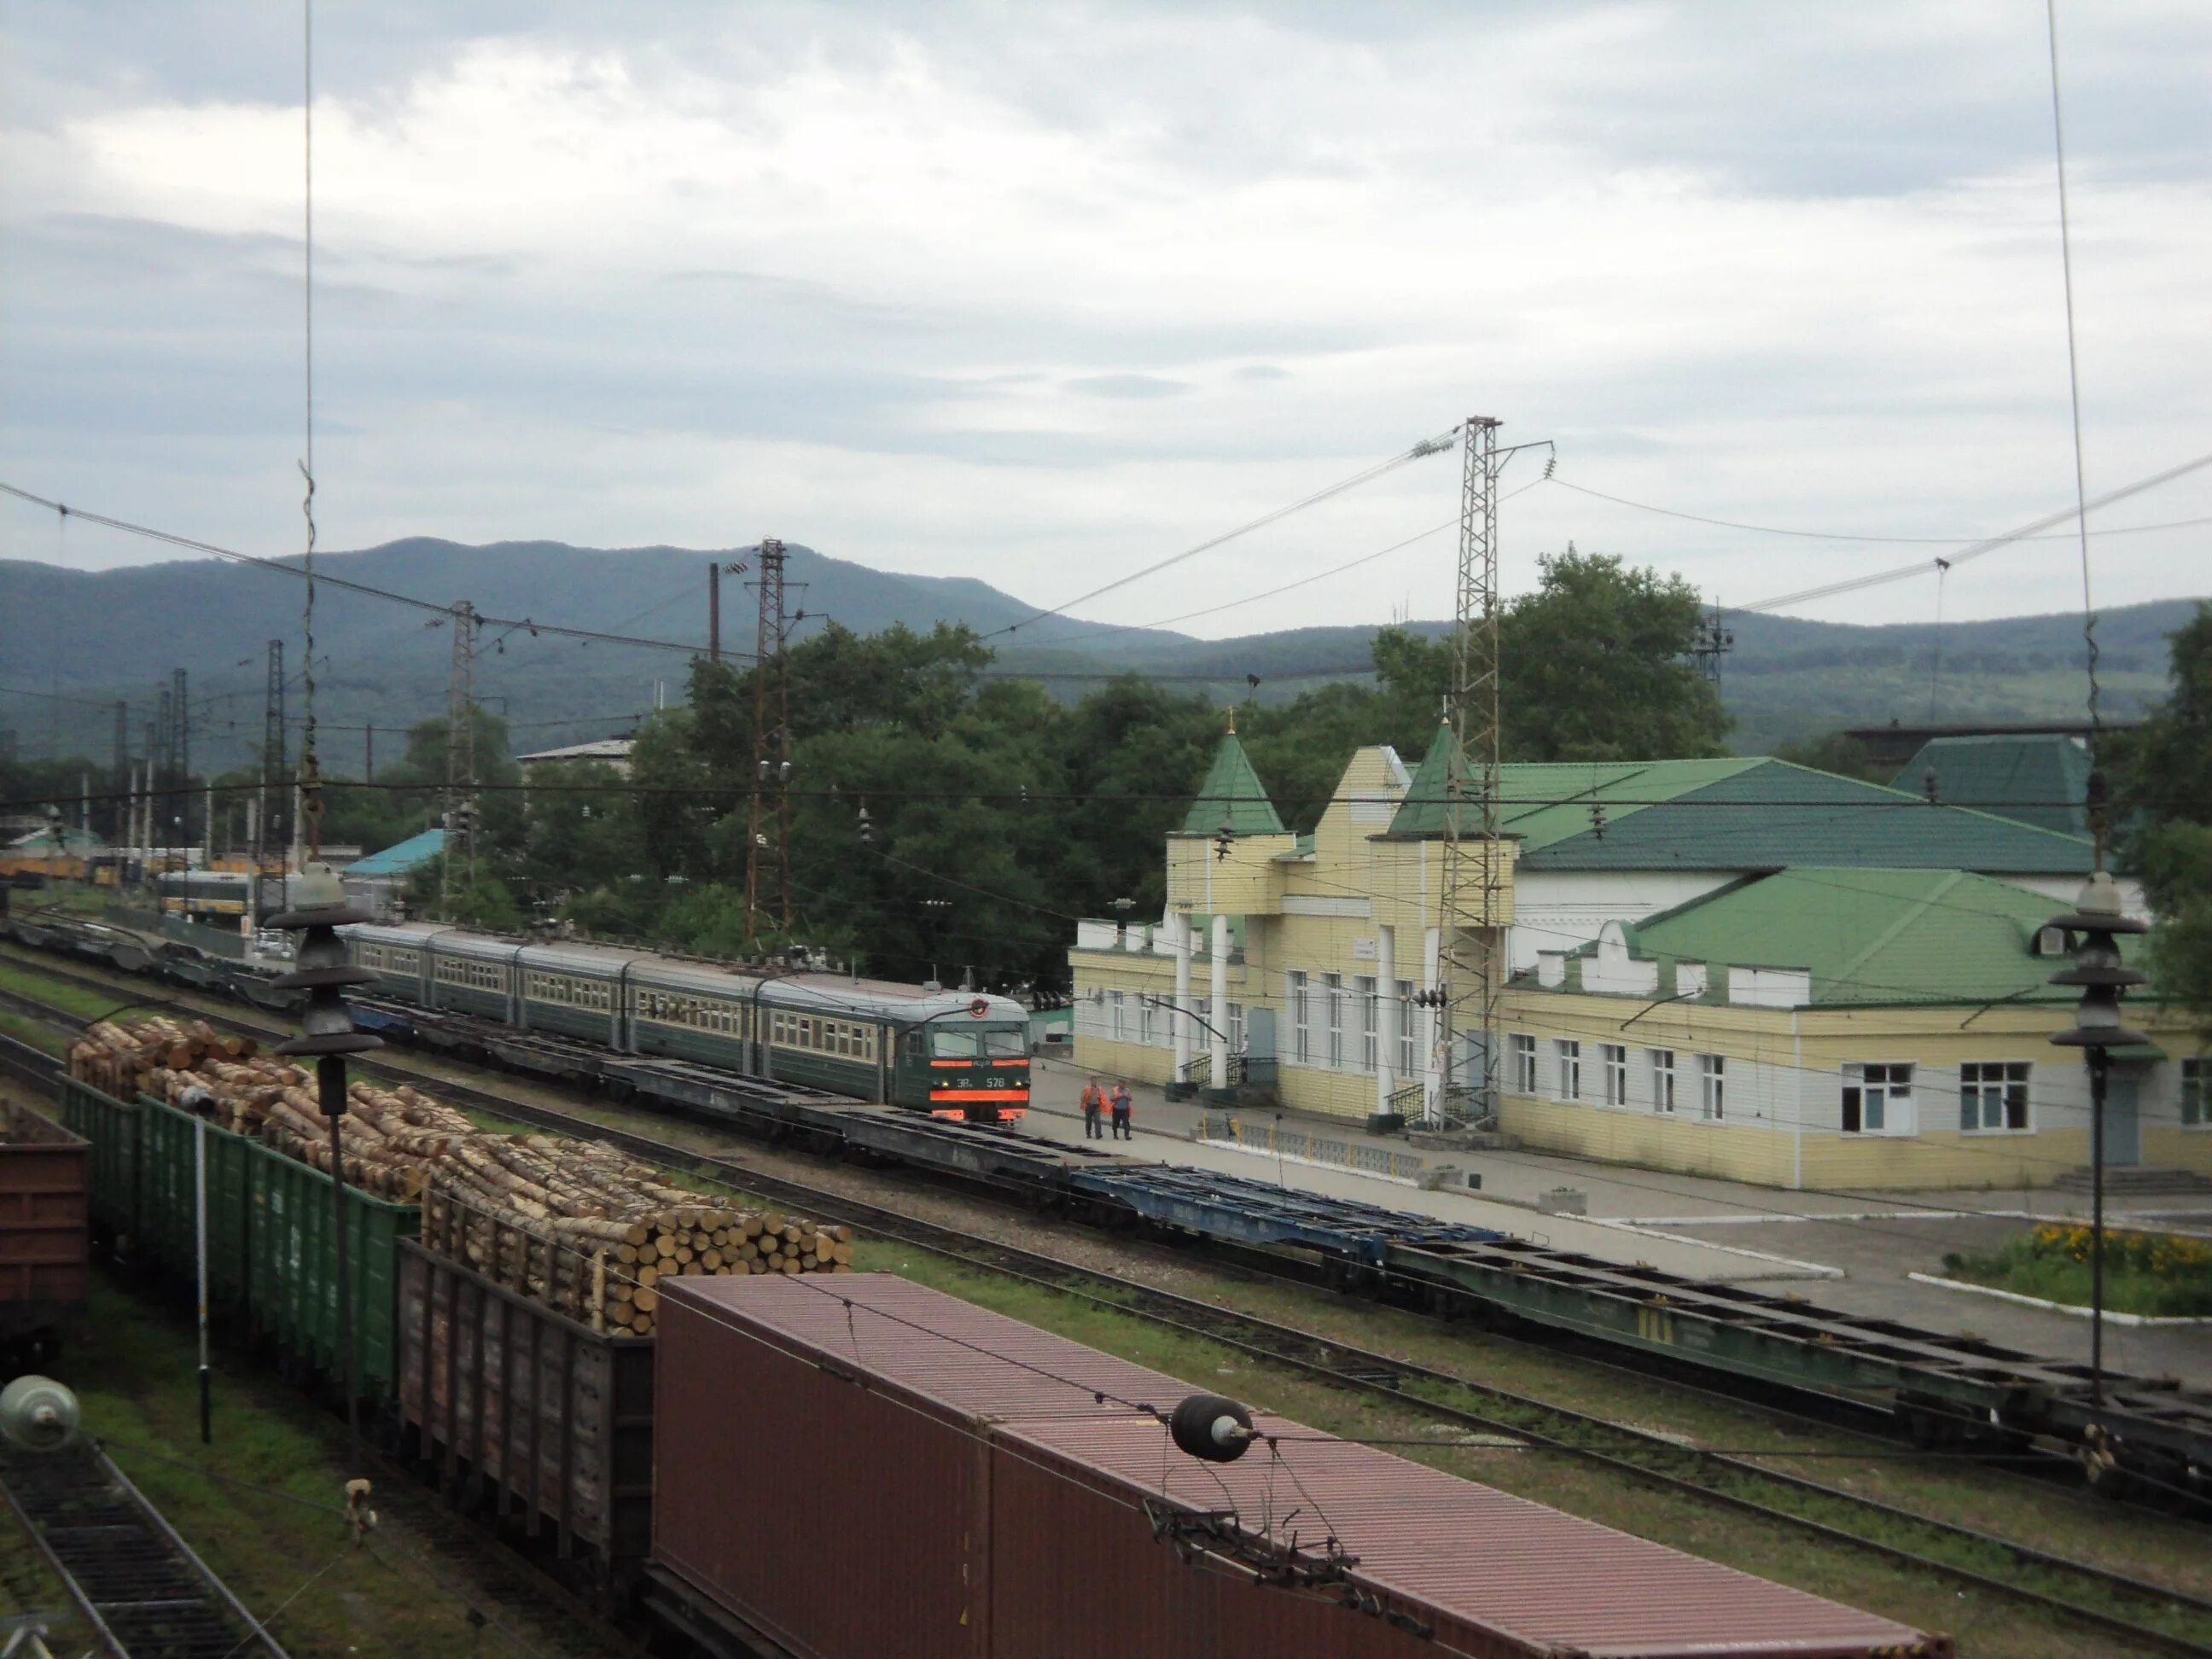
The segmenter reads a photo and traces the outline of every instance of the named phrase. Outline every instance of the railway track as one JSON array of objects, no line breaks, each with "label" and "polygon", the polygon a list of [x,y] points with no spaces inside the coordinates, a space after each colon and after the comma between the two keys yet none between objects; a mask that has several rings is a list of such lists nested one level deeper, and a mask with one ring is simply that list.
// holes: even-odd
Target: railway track
[{"label": "railway track", "polygon": [[[432,1080],[461,1105],[549,1131],[604,1139],[666,1169],[707,1177],[935,1255],[953,1263],[1045,1288],[1378,1401],[1454,1432],[1495,1435],[1546,1455],[1559,1455],[1978,1589],[2158,1652],[2212,1656],[2212,1602],[2100,1566],[1932,1517],[1807,1478],[1305,1330],[1142,1284],[1096,1268],[913,1216],[837,1191],[562,1111],[378,1060],[356,1062],[364,1072],[398,1079]],[[80,1023],[64,1012],[12,992],[0,996],[66,1030]],[[234,1015],[198,1012],[250,1035],[272,1036],[275,1028]],[[113,989],[88,978],[87,988]]]},{"label": "railway track", "polygon": [[103,1451],[82,1441],[52,1451],[13,1451],[0,1459],[0,1490],[88,1625],[102,1654],[118,1659],[234,1659],[237,1655],[288,1659],[283,1648],[224,1585]]}]

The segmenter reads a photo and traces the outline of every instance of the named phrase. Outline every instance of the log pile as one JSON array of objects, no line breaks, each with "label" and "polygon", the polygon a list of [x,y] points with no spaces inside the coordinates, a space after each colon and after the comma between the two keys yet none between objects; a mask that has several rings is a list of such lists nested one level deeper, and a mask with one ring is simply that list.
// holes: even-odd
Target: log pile
[{"label": "log pile", "polygon": [[[351,1084],[343,1133],[347,1182],[386,1198],[422,1206],[422,1243],[507,1288],[606,1332],[648,1336],[655,1328],[660,1279],[689,1274],[852,1272],[852,1232],[773,1211],[736,1208],[667,1182],[660,1171],[602,1143],[564,1137],[479,1131],[461,1112],[410,1085],[391,1090],[358,1079]],[[329,1132],[310,1073],[204,1024],[155,1018],[94,1024],[70,1052],[70,1074],[119,1099],[149,1094],[325,1171],[331,1168]]]},{"label": "log pile", "polygon": [[69,1051],[70,1074],[116,1098],[129,1101],[140,1093],[161,1093],[153,1082],[156,1070],[188,1070],[210,1059],[222,1062],[252,1060],[258,1052],[252,1038],[218,1031],[201,1020],[187,1023],[164,1018],[146,1018],[124,1024],[104,1020],[92,1024]]},{"label": "log pile", "polygon": [[436,1168],[423,1200],[422,1243],[504,1286],[611,1334],[647,1336],[655,1330],[661,1280],[691,1275],[852,1272],[852,1229],[823,1227],[784,1213],[732,1208],[660,1182],[658,1170],[624,1162],[617,1152],[597,1144],[558,1138],[485,1138]]},{"label": "log pile", "polygon": [[[328,1121],[321,1112],[312,1073],[274,1055],[258,1054],[250,1038],[218,1032],[204,1024],[150,1018],[121,1025],[105,1021],[93,1025],[70,1051],[70,1074],[120,1099],[147,1094],[234,1133],[259,1139],[295,1159],[326,1171],[331,1168]],[[348,1181],[363,1189],[400,1202],[415,1202],[427,1183],[428,1169],[459,1141],[479,1133],[463,1114],[408,1085],[393,1091],[357,1080],[351,1085],[343,1138]]]}]

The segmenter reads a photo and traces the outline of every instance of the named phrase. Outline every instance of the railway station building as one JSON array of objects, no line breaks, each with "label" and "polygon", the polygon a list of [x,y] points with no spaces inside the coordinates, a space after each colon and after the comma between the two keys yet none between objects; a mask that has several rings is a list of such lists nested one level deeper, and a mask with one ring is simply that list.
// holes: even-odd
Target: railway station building
[{"label": "railway station building", "polygon": [[[2089,1162],[2086,1075],[2077,1056],[2047,1042],[2071,1022],[2072,996],[2045,982],[2062,965],[2041,923],[2071,904],[2093,863],[2086,836],[1762,757],[1504,768],[1501,838],[1490,854],[1498,929],[1484,942],[1501,970],[1498,1127],[1530,1147],[1780,1186],[2045,1186]],[[1442,950],[1447,799],[1457,750],[1442,728],[1418,768],[1384,745],[1358,750],[1310,835],[1286,827],[1233,730],[1225,736],[1181,827],[1166,840],[1167,906],[1158,922],[1084,921],[1072,950],[1076,1065],[1248,1107],[1265,1103],[1358,1121],[1382,1112],[1413,1118],[1448,1103],[1437,988],[1466,1002]],[[2110,1162],[2212,1174],[2212,1088],[2196,1036],[2141,997],[2129,1017],[2154,1040],[2115,1066],[2106,1140]],[[1462,1030],[1454,1073],[1469,1074],[1481,1039]],[[2140,886],[2123,881],[2123,901],[2141,914]]]}]

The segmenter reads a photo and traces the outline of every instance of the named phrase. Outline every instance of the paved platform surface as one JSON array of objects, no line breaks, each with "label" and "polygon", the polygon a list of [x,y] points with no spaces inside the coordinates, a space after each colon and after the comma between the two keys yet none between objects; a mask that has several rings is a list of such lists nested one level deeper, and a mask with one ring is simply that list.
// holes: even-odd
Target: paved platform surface
[{"label": "paved platform surface", "polygon": [[[1158,1087],[1132,1084],[1135,1155],[1213,1169],[1481,1226],[1610,1261],[1645,1263],[1688,1277],[1736,1282],[1765,1282],[1824,1305],[1952,1334],[1969,1334],[2029,1352],[2087,1360],[2090,1321],[1912,1281],[1910,1273],[1941,1274],[1946,1252],[1990,1247],[2036,1220],[2087,1216],[2087,1196],[2043,1189],[1956,1192],[1796,1192],[1524,1151],[1425,1152],[1425,1158],[1480,1172],[1481,1193],[1434,1191],[1353,1170],[1273,1158],[1192,1139],[1206,1109],[1196,1102],[1167,1102]],[[2143,1328],[2106,1324],[2105,1346],[2109,1366],[2212,1388],[2212,1325]],[[1041,1057],[1034,1070],[1030,1129],[1070,1142],[1083,1138],[1079,1097],[1089,1075],[1063,1059]],[[2108,1200],[2106,1217],[2212,1234],[2212,1195]],[[1358,1124],[1285,1111],[1286,1128],[1326,1127],[1334,1138],[1405,1152],[1403,1139],[1368,1137]],[[1540,1214],[1533,1208],[1540,1194],[1563,1186],[1587,1194],[1586,1218]],[[1245,1114],[1246,1122],[1272,1121],[1276,1113]]]}]

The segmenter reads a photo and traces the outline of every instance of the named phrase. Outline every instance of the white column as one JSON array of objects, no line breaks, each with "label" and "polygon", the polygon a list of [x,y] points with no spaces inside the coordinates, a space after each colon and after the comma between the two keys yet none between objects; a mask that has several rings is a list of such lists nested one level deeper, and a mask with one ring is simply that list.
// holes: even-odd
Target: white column
[{"label": "white column", "polygon": [[1184,1079],[1192,1058],[1191,986],[1192,969],[1192,921],[1187,913],[1175,912],[1170,916],[1170,937],[1175,968],[1174,1009],[1170,1015],[1170,1030],[1174,1055],[1174,1073],[1171,1081],[1179,1083]]},{"label": "white column", "polygon": [[1211,1086],[1217,1090],[1225,1089],[1229,1083],[1229,1059],[1226,1033],[1228,975],[1230,945],[1229,918],[1218,914],[1212,918],[1210,994],[1212,1002],[1209,1022],[1214,1029],[1209,1035],[1211,1061]]},{"label": "white column", "polygon": [[1401,1006],[1397,999],[1395,927],[1382,925],[1377,929],[1377,995],[1376,1112],[1389,1112],[1396,1085],[1395,1066],[1400,1033]]},{"label": "white column", "polygon": [[[1443,1024],[1438,1009],[1425,1007],[1420,1012],[1418,1040],[1424,1072],[1424,1116],[1435,1121],[1442,1116],[1444,1079],[1443,1057],[1439,1043]],[[1441,928],[1429,927],[1424,933],[1424,988],[1437,988],[1442,983]]]}]

